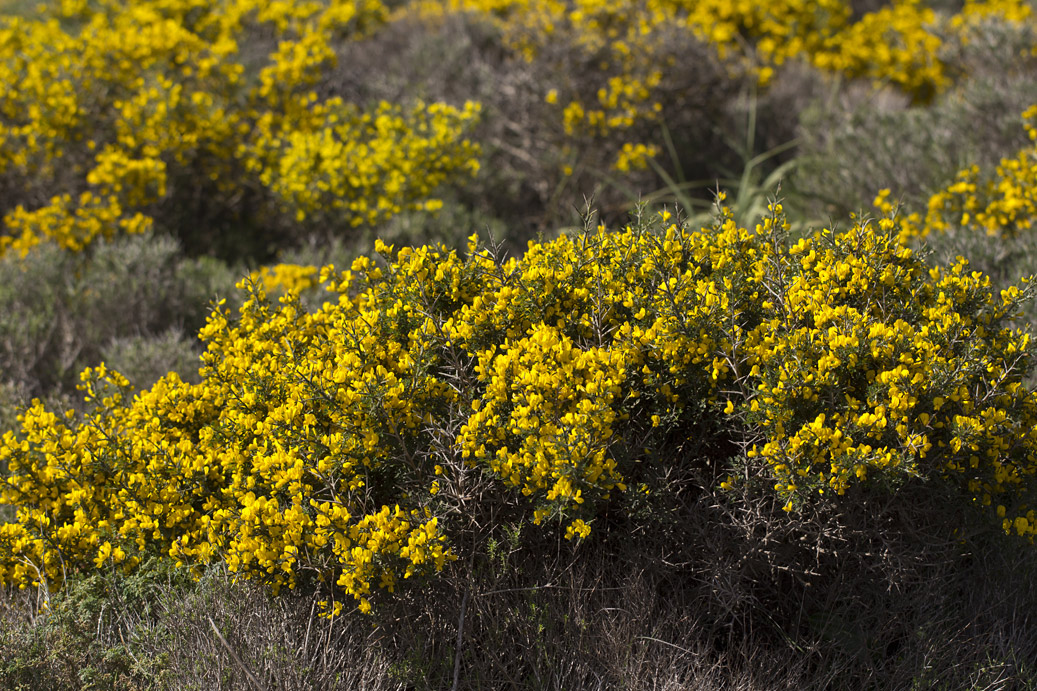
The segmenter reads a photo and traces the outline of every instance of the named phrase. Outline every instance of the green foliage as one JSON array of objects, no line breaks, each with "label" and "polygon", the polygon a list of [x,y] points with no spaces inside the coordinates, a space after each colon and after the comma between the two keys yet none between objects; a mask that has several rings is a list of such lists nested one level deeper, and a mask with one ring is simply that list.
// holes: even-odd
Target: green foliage
[{"label": "green foliage", "polygon": [[4,652],[0,661],[0,683],[10,689],[60,689],[67,688],[136,689],[147,680],[156,680],[167,657],[144,654],[144,647],[171,633],[161,630],[160,618],[171,590],[183,590],[190,580],[163,561],[150,560],[134,574],[127,577],[116,570],[101,570],[69,584],[68,588],[50,598],[37,626],[13,626],[9,618],[3,628]]},{"label": "green foliage", "polygon": [[101,354],[102,360],[124,375],[135,388],[142,389],[150,388],[156,381],[170,372],[176,372],[185,382],[195,382],[199,380],[200,355],[197,343],[185,336],[181,331],[174,329],[152,337],[134,336],[112,339]]},{"label": "green foliage", "polygon": [[[632,200],[652,206],[661,205],[680,209],[689,216],[688,221],[691,225],[706,225],[710,223],[717,196],[723,193],[725,202],[737,224],[747,226],[765,216],[775,190],[780,191],[783,181],[799,162],[795,159],[781,156],[795,147],[795,140],[783,142],[768,150],[757,153],[758,109],[759,102],[755,90],[748,94],[745,118],[744,141],[729,144],[730,148],[742,159],[741,171],[724,171],[724,176],[706,180],[686,180],[677,149],[670,132],[663,130],[674,176],[670,175],[662,165],[653,160],[651,165],[666,184],[664,188],[641,199]],[[797,236],[805,232],[804,224],[797,222],[794,232]]]},{"label": "green foliage", "polygon": [[214,295],[231,295],[236,275],[223,263],[209,258],[189,259],[182,257],[177,244],[168,238],[144,236],[98,242],[89,254],[67,253],[52,245],[41,246],[24,259],[11,255],[0,258],[0,374],[28,396],[74,392],[78,372],[110,352],[134,367],[142,367],[144,359],[152,359],[145,385],[172,368],[189,375],[196,365],[188,367],[190,344],[180,338],[180,345],[172,348],[173,336],[155,342],[150,355],[128,353],[126,339],[146,340],[163,336],[172,326],[193,334],[204,322],[208,304]]}]

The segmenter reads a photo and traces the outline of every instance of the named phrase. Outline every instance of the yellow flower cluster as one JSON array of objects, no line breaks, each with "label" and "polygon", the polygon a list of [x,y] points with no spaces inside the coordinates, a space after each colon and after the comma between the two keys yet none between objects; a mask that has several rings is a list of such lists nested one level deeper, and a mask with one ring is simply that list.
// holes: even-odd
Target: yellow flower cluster
[{"label": "yellow flower cluster", "polygon": [[318,284],[318,268],[311,266],[281,263],[275,265],[262,267],[250,275],[251,280],[261,285],[265,293],[269,294],[302,293]]},{"label": "yellow flower cluster", "polygon": [[[945,232],[952,228],[967,228],[994,237],[1011,238],[1030,231],[1037,216],[1037,104],[1022,113],[1025,129],[1032,144],[1018,151],[1014,156],[1003,158],[992,175],[982,173],[979,166],[973,165],[958,172],[954,182],[930,197],[924,219],[917,213],[909,216],[903,225],[906,236],[923,238],[932,233]],[[880,191],[874,205],[881,209],[892,209],[889,189]]]},{"label": "yellow flower cluster", "polygon": [[[825,50],[834,37],[848,26],[850,15],[850,5],[842,0],[823,0],[819,2],[806,2],[802,0],[784,0],[774,3],[758,3],[747,0],[724,2],[717,0],[686,0],[677,3],[688,11],[690,26],[697,36],[716,46],[721,57],[727,59],[754,60],[761,83],[768,83],[773,73],[773,68],[801,55],[812,56]],[[746,43],[755,44],[756,56],[746,54]]]},{"label": "yellow flower cluster", "polygon": [[544,493],[544,498],[562,508],[584,502],[583,493],[624,488],[608,449],[617,415],[615,397],[622,393],[625,373],[620,363],[620,355],[609,348],[578,349],[555,325],[538,324],[529,335],[499,354],[493,349],[481,352],[476,371],[479,381],[485,385],[485,394],[473,403],[474,411],[457,437],[464,457],[474,463],[484,464],[507,483],[520,488],[523,494]]},{"label": "yellow flower cluster", "polygon": [[[883,219],[875,231],[861,223],[844,234],[825,233],[792,246],[782,261],[793,265],[788,287],[768,300],[763,321],[744,338],[749,372],[761,375],[743,409],[761,428],[767,440],[754,446],[748,456],[766,460],[776,475],[776,489],[789,497],[788,509],[807,491],[844,493],[852,483],[880,476],[879,482],[896,484],[898,476],[941,477],[951,479],[982,505],[1029,491],[1036,471],[1037,398],[1022,385],[1028,369],[1029,335],[1010,327],[1022,299],[1031,291],[1012,288],[995,294],[987,277],[969,270],[963,258],[947,270],[929,269],[900,240],[893,220]],[[1016,507],[1016,516],[1033,523],[1033,506],[1023,502]],[[1018,531],[1032,537],[1033,529]]]},{"label": "yellow flower cluster", "polygon": [[117,199],[95,195],[91,192],[83,192],[75,201],[67,193],[53,198],[45,205],[30,212],[20,205],[4,216],[3,223],[10,235],[0,236],[0,254],[10,250],[17,251],[24,257],[31,249],[45,239],[49,239],[66,249],[74,251],[82,250],[98,236],[108,237],[118,231],[131,234],[147,232],[153,225],[152,218],[141,213],[126,214]]},{"label": "yellow flower cluster", "polygon": [[1007,21],[1013,23],[1024,23],[1033,20],[1033,8],[1031,4],[1020,0],[966,0],[960,12],[951,18],[951,27],[962,35],[964,41],[968,40],[970,28],[991,20]]},{"label": "yellow flower cluster", "polygon": [[407,111],[383,101],[373,112],[364,112],[336,98],[314,108],[313,114],[320,120],[303,130],[294,122],[288,131],[266,129],[269,120],[264,120],[257,134],[250,166],[258,172],[261,180],[299,221],[314,217],[325,222],[341,219],[354,226],[375,224],[403,211],[436,207],[439,201],[429,198],[435,187],[461,172],[478,173],[480,147],[462,136],[478,118],[480,105],[469,101],[461,110],[444,104],[426,104],[419,102]]},{"label": "yellow flower cluster", "polygon": [[723,207],[710,227],[695,229],[660,216],[615,232],[600,227],[547,243],[531,243],[524,258],[498,262],[472,238],[466,257],[442,247],[376,247],[383,260],[361,257],[346,271],[321,271],[331,298],[315,311],[305,311],[291,292],[272,304],[255,280],[242,283],[249,295],[236,317],[216,306],[200,336],[208,344],[198,385],[171,375],[132,397],[123,378],[103,367],[82,374],[88,410],[59,417],[37,402],[20,418],[21,430],[3,435],[0,462],[9,467],[0,500],[17,508],[15,520],[0,527],[0,581],[55,586],[74,573],[111,563],[131,568],[144,553],[157,551],[189,566],[221,558],[232,571],[279,588],[317,582],[337,594],[325,607],[334,616],[351,596],[363,612],[412,577],[439,572],[452,557],[448,529],[479,524],[505,501],[538,524],[557,517],[567,539],[585,538],[605,506],[620,506],[627,486],[643,488],[650,473],[677,464],[721,469],[739,443],[791,509],[816,492],[839,496],[861,482],[888,488],[913,476],[946,483],[999,516],[1007,530],[1032,538],[1037,532],[1037,395],[1023,384],[1032,369],[1029,336],[1009,326],[1028,289],[991,290],[989,280],[962,262],[932,270],[901,242],[895,219],[856,223],[846,232],[822,231],[789,247],[781,204],[771,204],[768,217],[753,229],[741,228]]},{"label": "yellow flower cluster", "polygon": [[967,0],[959,13],[947,17],[939,14],[920,0],[895,0],[890,4],[863,15],[858,21],[840,28],[815,49],[807,49],[806,54],[815,66],[854,78],[867,78],[879,85],[892,84],[920,101],[928,100],[951,85],[955,76],[954,70],[945,63],[943,54],[948,43],[967,44],[975,28],[985,21],[996,20],[1014,24],[1033,23],[1032,6],[1023,0]]},{"label": "yellow flower cluster", "polygon": [[938,56],[943,42],[936,32],[937,17],[934,11],[917,0],[898,0],[893,3],[868,14],[839,34],[833,43],[834,49],[819,51],[813,55],[813,63],[820,67],[840,72],[852,77],[867,77],[879,82],[887,82],[897,85],[907,92],[925,98],[946,87],[950,81]]},{"label": "yellow flower cluster", "polygon": [[192,0],[105,1],[98,3],[63,3],[41,8],[40,18],[0,18],[0,173],[5,191],[0,248],[25,251],[46,238],[70,249],[82,249],[95,237],[142,230],[158,222],[177,234],[177,223],[198,224],[194,210],[210,209],[228,225],[266,222],[274,232],[324,207],[332,217],[349,227],[380,221],[403,209],[421,208],[437,184],[477,169],[478,147],[462,137],[479,112],[473,103],[456,109],[442,104],[382,105],[367,111],[330,96],[318,97],[336,61],[335,42],[362,37],[385,21],[389,13],[379,0],[288,0],[272,3],[249,0],[203,3]]},{"label": "yellow flower cluster", "polygon": [[850,4],[840,0],[812,3],[789,0],[780,3],[726,2],[710,0],[686,3],[696,30],[719,48],[721,55],[742,53],[745,38],[755,43],[757,70],[761,83],[768,83],[774,68],[792,58],[803,57],[815,66],[853,78],[868,78],[879,84],[891,84],[923,101],[951,84],[951,75],[940,57],[946,40],[968,42],[972,29],[982,21],[994,18],[1004,22],[1019,23],[1032,21],[1032,7],[1024,0],[968,0],[956,15],[942,16],[921,0],[896,0],[864,14],[852,22]]},{"label": "yellow flower cluster", "polygon": [[[307,315],[288,297],[278,311],[263,300],[261,288],[253,285],[254,297],[243,306],[240,322],[232,328],[218,309],[201,335],[210,341],[203,384],[190,386],[171,374],[130,401],[124,379],[101,368],[83,373],[84,388],[94,410],[67,423],[36,405],[23,415],[23,437],[6,434],[0,455],[12,474],[2,491],[2,501],[20,506],[18,523],[4,527],[0,573],[6,582],[59,584],[77,570],[110,558],[109,545],[118,545],[128,568],[144,550],[157,550],[186,565],[223,559],[231,571],[266,582],[275,590],[295,587],[300,577],[314,579],[354,597],[362,610],[369,610],[372,587],[394,588],[398,579],[441,569],[449,558],[438,520],[420,507],[400,508],[409,495],[396,482],[399,462],[412,463],[421,418],[415,411],[442,395],[435,383],[414,373],[414,363],[400,343],[367,328],[372,311],[360,309],[352,321],[339,309]],[[333,600],[329,612],[342,606]]]}]

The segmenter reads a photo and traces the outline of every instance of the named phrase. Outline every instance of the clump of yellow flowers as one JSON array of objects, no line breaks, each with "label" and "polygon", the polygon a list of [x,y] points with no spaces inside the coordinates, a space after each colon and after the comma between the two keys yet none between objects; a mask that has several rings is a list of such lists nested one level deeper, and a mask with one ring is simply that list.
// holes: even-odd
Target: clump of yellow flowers
[{"label": "clump of yellow flowers", "polygon": [[318,268],[313,266],[284,263],[280,263],[269,266],[264,266],[250,274],[251,280],[259,283],[267,294],[280,294],[291,292],[298,294],[318,285]]},{"label": "clump of yellow flowers", "polygon": [[200,336],[207,345],[198,385],[170,375],[135,395],[123,377],[101,366],[82,373],[86,411],[56,414],[37,402],[20,417],[21,429],[3,434],[0,461],[10,470],[0,489],[0,501],[16,508],[15,520],[0,526],[0,581],[54,587],[78,572],[114,563],[130,570],[146,553],[159,553],[189,567],[220,559],[235,573],[278,589],[308,583],[327,589],[326,614],[336,615],[350,599],[364,612],[396,590],[445,569],[465,535],[505,502],[537,524],[556,526],[569,539],[585,539],[630,487],[642,487],[648,469],[677,464],[713,469],[719,491],[732,455],[738,452],[790,509],[822,497],[837,502],[857,484],[889,488],[917,477],[955,487],[965,501],[989,506],[1006,530],[1031,539],[1037,534],[1037,395],[1023,384],[1032,369],[1030,337],[1011,323],[1030,286],[996,291],[963,261],[933,269],[901,241],[897,219],[857,220],[845,231],[826,230],[791,244],[781,203],[753,228],[740,228],[722,205],[710,227],[694,228],[663,213],[614,231],[601,227],[531,246],[521,259],[499,260],[472,238],[466,254],[440,247],[376,247],[381,257],[360,257],[345,271],[326,266],[319,277],[331,296],[320,308],[307,312],[291,292],[271,302],[259,280],[245,280],[248,296],[237,315],[217,304]]},{"label": "clump of yellow flowers", "polygon": [[441,183],[476,172],[480,147],[465,136],[481,112],[477,104],[412,103],[355,105],[345,102],[326,85],[337,63],[336,44],[365,36],[385,22],[389,12],[379,0],[290,0],[274,3],[245,0],[205,3],[194,0],[99,1],[42,4],[37,18],[0,17],[0,185],[5,191],[0,206],[0,250],[25,252],[46,239],[70,250],[82,250],[99,236],[143,232],[157,225],[189,241],[199,225],[212,234],[260,232],[285,245],[303,224],[341,230],[381,222],[402,211],[435,206],[434,191]]}]

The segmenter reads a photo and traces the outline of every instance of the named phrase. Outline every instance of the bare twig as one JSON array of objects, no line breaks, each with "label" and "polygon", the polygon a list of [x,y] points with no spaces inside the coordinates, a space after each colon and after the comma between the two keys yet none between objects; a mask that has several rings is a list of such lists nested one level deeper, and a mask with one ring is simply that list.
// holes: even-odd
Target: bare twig
[{"label": "bare twig", "polygon": [[260,691],[264,691],[264,687],[236,653],[218,629],[211,617],[207,616],[207,618],[213,631],[234,662],[244,673],[254,687]]},{"label": "bare twig", "polygon": [[463,637],[463,630],[468,599],[469,599],[470,587],[465,591],[461,604],[456,643],[453,674],[452,691],[457,691],[460,677],[460,668]]}]

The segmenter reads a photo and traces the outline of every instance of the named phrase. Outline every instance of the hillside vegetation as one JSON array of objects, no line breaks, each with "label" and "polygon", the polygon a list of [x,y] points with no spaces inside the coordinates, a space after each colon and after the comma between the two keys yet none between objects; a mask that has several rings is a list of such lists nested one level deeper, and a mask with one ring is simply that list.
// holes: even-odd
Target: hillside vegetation
[{"label": "hillside vegetation", "polygon": [[719,3],[712,0],[221,0],[71,0],[41,5],[4,3],[0,29],[0,684],[11,689],[607,688],[798,689],[1037,689],[1037,403],[1031,274],[1037,271],[1037,19],[1028,1]]}]

